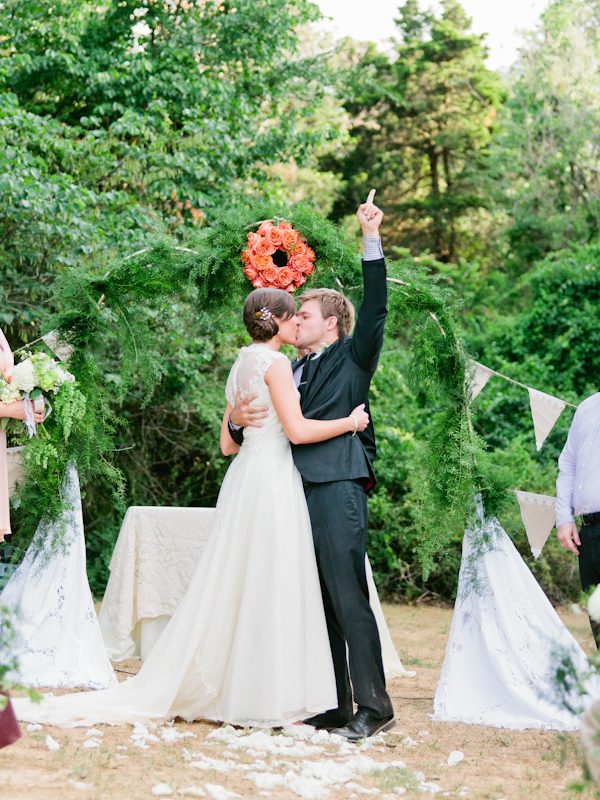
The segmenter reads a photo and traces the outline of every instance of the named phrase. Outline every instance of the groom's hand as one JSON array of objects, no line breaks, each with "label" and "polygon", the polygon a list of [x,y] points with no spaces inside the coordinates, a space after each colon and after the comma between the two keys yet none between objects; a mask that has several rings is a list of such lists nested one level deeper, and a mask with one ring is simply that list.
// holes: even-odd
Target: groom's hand
[{"label": "groom's hand", "polygon": [[238,386],[235,405],[230,415],[230,422],[240,427],[262,427],[260,420],[268,417],[268,407],[250,406],[250,403],[259,396],[255,393],[244,399],[241,398],[241,391]]},{"label": "groom's hand", "polygon": [[372,189],[369,194],[366,202],[360,205],[357,212],[357,217],[360,224],[364,238],[375,238],[379,236],[379,227],[383,218],[383,213],[373,202],[376,190]]},{"label": "groom's hand", "polygon": [[557,529],[557,537],[562,546],[566,549],[571,551],[576,554],[580,554],[578,548],[581,544],[580,538],[578,533],[577,526],[574,522],[560,524]]}]

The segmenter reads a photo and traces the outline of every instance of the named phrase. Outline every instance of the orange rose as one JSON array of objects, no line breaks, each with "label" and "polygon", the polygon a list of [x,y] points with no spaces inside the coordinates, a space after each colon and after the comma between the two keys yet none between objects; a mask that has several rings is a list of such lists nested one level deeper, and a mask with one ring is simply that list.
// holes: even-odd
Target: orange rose
[{"label": "orange rose", "polygon": [[273,227],[272,223],[269,221],[264,221],[259,227],[257,233],[262,236],[266,236],[270,228]]},{"label": "orange rose", "polygon": [[303,271],[306,276],[310,276],[314,271],[314,264],[310,262],[308,263],[310,264],[309,268]]},{"label": "orange rose", "polygon": [[312,274],[307,271],[313,266],[307,256],[301,255],[297,255],[299,256],[294,256],[290,259],[289,264],[290,267],[297,269],[301,272],[307,274]]},{"label": "orange rose", "polygon": [[293,277],[293,278],[294,283],[302,282],[304,281],[302,273],[299,269],[295,267],[290,267]]},{"label": "orange rose", "polygon": [[264,238],[254,246],[254,252],[257,254],[266,255],[271,256],[277,249]]},{"label": "orange rose", "polygon": [[292,225],[288,222],[279,222],[279,229],[282,230],[292,230]]},{"label": "orange rose", "polygon": [[263,271],[268,268],[273,266],[273,261],[270,255],[259,254],[254,256],[252,264],[258,271]]},{"label": "orange rose", "polygon": [[257,244],[261,241],[261,237],[258,233],[254,232],[250,232],[247,236],[247,243],[249,248],[252,249]]},{"label": "orange rose", "polygon": [[306,255],[307,253],[308,248],[305,242],[299,242],[294,249],[292,255],[295,256]]},{"label": "orange rose", "polygon": [[316,257],[315,253],[313,249],[309,247],[307,247],[306,254],[310,261],[314,262]]},{"label": "orange rose", "polygon": [[256,288],[266,288],[267,286],[266,282],[263,279],[261,274],[257,279],[252,282],[252,285]]},{"label": "orange rose", "polygon": [[263,279],[267,285],[276,283],[278,278],[278,268],[271,263],[271,265],[264,269],[261,274]]},{"label": "orange rose", "polygon": [[251,251],[249,249],[242,251],[240,255],[242,263],[245,265],[249,265],[251,263],[252,259],[252,255]]},{"label": "orange rose", "polygon": [[266,238],[269,243],[276,248],[279,248],[282,244],[282,233],[279,228],[273,226],[267,231]]},{"label": "orange rose", "polygon": [[292,270],[288,267],[284,267],[279,270],[279,274],[277,280],[277,286],[280,288],[285,288],[293,282],[293,275]]},{"label": "orange rose", "polygon": [[295,283],[290,283],[289,285],[285,287],[285,291],[290,292],[288,293],[293,293],[297,287],[296,287]]},{"label": "orange rose", "polygon": [[254,281],[258,278],[259,274],[258,270],[252,265],[247,265],[249,266],[244,267],[243,271],[248,280]]},{"label": "orange rose", "polygon": [[289,251],[294,249],[298,242],[298,232],[290,229],[283,229],[282,235],[283,245],[285,249]]}]

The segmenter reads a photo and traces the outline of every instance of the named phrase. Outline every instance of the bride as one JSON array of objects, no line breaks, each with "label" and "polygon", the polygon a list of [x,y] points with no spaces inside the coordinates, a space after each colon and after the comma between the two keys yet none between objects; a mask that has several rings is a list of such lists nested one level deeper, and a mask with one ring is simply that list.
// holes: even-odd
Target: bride
[{"label": "bride", "polygon": [[[295,443],[317,442],[365,429],[369,418],[362,405],[345,418],[327,421],[307,420],[302,415],[289,361],[279,350],[282,344],[294,344],[297,324],[295,301],[286,291],[275,289],[256,289],[248,296],[243,309],[244,322],[254,343],[242,349],[229,374],[226,389],[227,405],[222,423],[221,448],[225,456],[239,452],[228,469],[221,488],[212,529],[185,596],[138,675],[110,689],[57,696],[46,694],[38,705],[19,697],[13,702],[18,719],[67,727],[159,721],[179,716],[187,720],[202,718],[260,727],[284,726],[337,706],[336,687],[308,513],[301,479],[292,459],[290,440]],[[234,445],[226,425],[239,390],[242,397],[258,393],[257,402],[270,411],[263,427],[246,429],[243,446]]]}]

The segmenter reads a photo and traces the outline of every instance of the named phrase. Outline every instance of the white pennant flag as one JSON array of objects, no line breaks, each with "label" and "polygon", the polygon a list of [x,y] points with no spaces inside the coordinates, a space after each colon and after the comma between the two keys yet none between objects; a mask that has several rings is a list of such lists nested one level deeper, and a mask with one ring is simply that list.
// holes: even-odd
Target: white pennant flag
[{"label": "white pennant flag", "polygon": [[542,392],[528,388],[531,410],[534,426],[536,445],[537,450],[539,451],[565,406],[565,402],[557,398]]},{"label": "white pennant flag", "polygon": [[494,372],[478,362],[470,359],[469,363],[472,373],[467,379],[469,382],[468,393],[471,403],[483,389]]},{"label": "white pennant flag", "polygon": [[45,343],[62,362],[68,362],[72,354],[74,349],[72,345],[67,344],[60,340],[58,330],[54,330],[41,337]]},{"label": "white pennant flag", "polygon": [[520,507],[521,515],[533,556],[537,559],[555,523],[556,517],[556,497],[537,494],[515,490]]}]

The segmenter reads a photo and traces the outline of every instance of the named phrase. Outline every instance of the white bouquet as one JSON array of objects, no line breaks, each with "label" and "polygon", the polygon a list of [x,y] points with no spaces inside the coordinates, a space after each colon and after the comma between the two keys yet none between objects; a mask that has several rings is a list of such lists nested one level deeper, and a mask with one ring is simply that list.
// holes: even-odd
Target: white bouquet
[{"label": "white bouquet", "polygon": [[66,382],[75,383],[75,377],[60,364],[44,352],[26,353],[27,357],[15,366],[12,373],[12,379],[9,383],[4,377],[0,375],[0,401],[7,404],[23,399],[24,396],[33,400],[36,395],[52,391],[54,395],[58,394],[61,386]]}]

